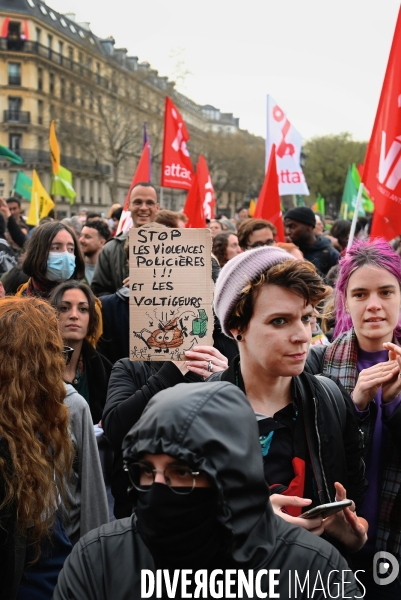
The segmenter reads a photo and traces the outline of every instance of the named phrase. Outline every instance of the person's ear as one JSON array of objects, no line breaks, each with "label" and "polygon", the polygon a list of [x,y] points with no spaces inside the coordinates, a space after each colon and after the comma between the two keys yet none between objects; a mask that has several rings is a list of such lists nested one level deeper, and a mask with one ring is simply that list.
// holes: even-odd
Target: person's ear
[{"label": "person's ear", "polygon": [[238,329],[231,329],[230,332],[233,335],[234,339],[240,342],[243,340],[243,336],[242,332]]}]

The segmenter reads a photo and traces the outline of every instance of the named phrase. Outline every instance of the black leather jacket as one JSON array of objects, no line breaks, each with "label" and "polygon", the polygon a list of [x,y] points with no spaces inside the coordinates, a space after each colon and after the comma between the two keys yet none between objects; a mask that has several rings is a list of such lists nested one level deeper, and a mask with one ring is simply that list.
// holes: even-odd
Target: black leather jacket
[{"label": "black leather jacket", "polygon": [[[367,483],[364,477],[365,467],[362,456],[362,446],[352,400],[342,387],[341,389],[346,407],[346,421],[344,429],[333,406],[322,389],[321,383],[312,375],[304,371],[301,375],[294,378],[298,397],[302,403],[307,444],[315,481],[316,481],[319,497],[321,503],[331,502],[335,500],[335,493],[334,482],[339,481],[347,491],[347,497],[355,502],[357,512],[360,511],[362,500],[367,487]],[[235,373],[236,361],[225,371],[213,374],[207,381],[227,381],[231,383],[236,383]]]}]

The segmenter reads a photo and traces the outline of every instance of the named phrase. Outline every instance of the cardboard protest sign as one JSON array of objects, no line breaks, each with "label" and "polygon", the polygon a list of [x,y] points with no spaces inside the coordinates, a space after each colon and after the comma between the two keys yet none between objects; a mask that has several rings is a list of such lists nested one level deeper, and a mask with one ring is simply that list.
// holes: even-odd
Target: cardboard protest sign
[{"label": "cardboard protest sign", "polygon": [[130,289],[130,360],[149,361],[185,360],[184,352],[197,345],[213,345],[213,319],[212,306],[214,286],[211,271],[211,238],[209,229],[198,229],[168,228],[152,223],[139,228],[132,228],[129,235]]}]

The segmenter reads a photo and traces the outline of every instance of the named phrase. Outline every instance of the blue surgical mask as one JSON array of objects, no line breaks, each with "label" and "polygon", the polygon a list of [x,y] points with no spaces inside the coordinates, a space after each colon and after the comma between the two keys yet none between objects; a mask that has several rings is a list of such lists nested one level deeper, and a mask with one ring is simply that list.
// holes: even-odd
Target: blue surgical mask
[{"label": "blue surgical mask", "polygon": [[67,251],[63,252],[49,252],[47,264],[46,278],[51,281],[65,281],[71,278],[75,270],[75,255]]}]

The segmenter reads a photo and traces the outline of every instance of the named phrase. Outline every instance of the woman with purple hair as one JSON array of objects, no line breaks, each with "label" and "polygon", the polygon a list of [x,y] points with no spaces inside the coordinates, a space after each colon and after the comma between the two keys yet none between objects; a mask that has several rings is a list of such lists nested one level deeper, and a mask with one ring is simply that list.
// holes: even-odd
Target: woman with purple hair
[{"label": "woman with purple hair", "polygon": [[[363,502],[363,513],[369,524],[369,540],[356,557],[356,567],[365,571],[367,594],[364,598],[389,599],[401,598],[401,584],[397,574],[397,565],[401,560],[401,326],[400,321],[401,299],[401,258],[384,239],[355,242],[341,262],[335,292],[336,323],[334,341],[330,347],[311,347],[307,365],[313,373],[322,373],[341,383],[352,396],[357,417],[364,436],[366,475],[370,485]],[[391,553],[395,559],[390,572],[382,568],[379,574],[388,576],[380,581],[372,570],[375,553],[381,551]]]}]

